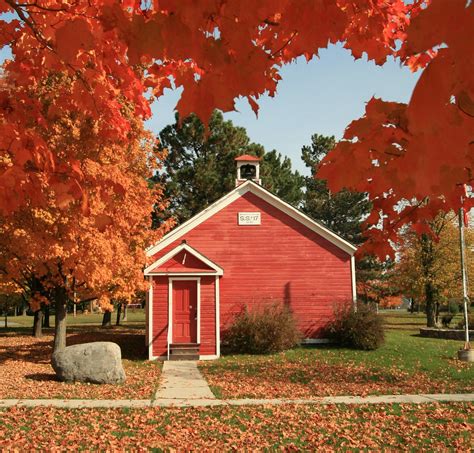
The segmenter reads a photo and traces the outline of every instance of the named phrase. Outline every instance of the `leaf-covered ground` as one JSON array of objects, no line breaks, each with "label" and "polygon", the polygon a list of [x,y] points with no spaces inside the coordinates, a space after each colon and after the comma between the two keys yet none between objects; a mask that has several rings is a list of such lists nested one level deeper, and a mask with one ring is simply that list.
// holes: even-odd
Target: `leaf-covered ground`
[{"label": "leaf-covered ground", "polygon": [[201,362],[200,368],[216,395],[223,398],[308,398],[320,396],[335,395],[397,394],[406,393],[469,393],[474,391],[474,364],[461,362],[455,359],[460,342],[416,337],[409,332],[392,331],[387,333],[385,346],[376,351],[361,351],[325,346],[313,348],[299,348],[283,353],[265,356],[232,355],[210,362]]},{"label": "leaf-covered ground", "polygon": [[351,448],[420,450],[443,451],[447,450],[466,451],[473,447],[474,405],[467,403],[450,404],[345,406],[271,406],[165,409],[118,409],[96,410],[87,409],[70,411],[42,407],[31,409],[14,407],[0,412],[0,451],[13,448],[23,451],[47,449],[51,450],[80,449],[109,451],[126,449],[143,450],[151,448],[189,450],[224,448],[228,450],[278,448],[287,450],[320,448],[327,451]]},{"label": "leaf-covered ground", "polygon": [[50,364],[53,336],[49,334],[40,339],[36,339],[25,333],[12,332],[0,335],[0,398],[31,398],[35,399],[46,398],[123,399],[146,399],[151,398],[158,385],[161,372],[161,364],[156,362],[149,362],[144,360],[144,329],[116,328],[109,330],[88,327],[72,329],[68,335],[67,341],[68,345],[93,341],[112,341],[118,343],[122,350],[123,365],[127,376],[126,382],[122,385],[99,385],[79,383],[63,383],[56,380],[55,374]]}]

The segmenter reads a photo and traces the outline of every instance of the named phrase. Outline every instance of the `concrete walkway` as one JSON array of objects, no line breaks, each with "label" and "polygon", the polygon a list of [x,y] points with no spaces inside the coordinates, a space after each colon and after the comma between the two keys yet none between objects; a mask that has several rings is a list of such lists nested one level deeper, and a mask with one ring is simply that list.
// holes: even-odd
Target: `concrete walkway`
[{"label": "concrete walkway", "polygon": [[215,397],[206,381],[203,377],[198,369],[196,361],[164,361],[161,378],[161,384],[155,395],[155,400],[196,400],[194,399],[214,400]]},{"label": "concrete walkway", "polygon": [[325,405],[334,404],[349,404],[353,405],[393,403],[407,403],[420,404],[438,402],[474,402],[474,394],[430,394],[408,395],[381,395],[361,397],[357,396],[320,397],[311,399],[235,399],[220,400],[216,398],[198,369],[196,361],[166,361],[163,365],[160,385],[153,400],[83,400],[77,399],[71,400],[49,399],[18,399],[0,400],[0,408],[16,406],[23,407],[50,407],[71,409],[84,408],[125,408],[174,407],[238,406],[254,405],[314,404]]},{"label": "concrete walkway", "polygon": [[419,395],[382,395],[362,397],[354,396],[323,397],[311,399],[249,399],[219,400],[214,398],[162,398],[154,400],[68,400],[51,399],[23,400],[18,399],[0,400],[0,408],[16,406],[21,407],[50,407],[71,409],[86,408],[125,408],[174,407],[236,406],[259,405],[310,404],[317,405],[342,404],[356,405],[401,403],[422,404],[437,402],[474,402],[474,394],[421,394]]}]

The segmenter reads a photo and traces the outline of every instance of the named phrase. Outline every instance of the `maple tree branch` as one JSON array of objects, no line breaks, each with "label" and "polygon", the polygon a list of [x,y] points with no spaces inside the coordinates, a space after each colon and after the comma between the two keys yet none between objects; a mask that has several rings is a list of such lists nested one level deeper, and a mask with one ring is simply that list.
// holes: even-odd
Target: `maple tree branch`
[{"label": "maple tree branch", "polygon": [[63,12],[68,10],[65,8],[51,8],[41,5],[39,5],[36,1],[33,3],[17,3],[18,6],[23,8],[34,7],[44,11],[55,12]]},{"label": "maple tree branch", "polygon": [[298,33],[296,30],[295,30],[282,47],[271,54],[270,53],[270,58],[274,58],[276,54],[280,53],[283,49],[287,47]]},{"label": "maple tree branch", "polygon": [[419,202],[414,206],[412,206],[410,210],[402,211],[402,214],[398,216],[397,221],[391,225],[393,230],[395,226],[396,226],[401,223],[404,218],[406,218],[428,200],[428,197],[425,197]]},{"label": "maple tree branch", "polygon": [[263,24],[264,23],[267,25],[275,26],[279,26],[280,24],[280,22],[273,21],[267,18],[268,19],[263,20]]},{"label": "maple tree branch", "polygon": [[40,42],[48,48],[52,50],[53,49],[50,43],[38,30],[34,21],[27,17],[24,11],[21,6],[17,4],[12,0],[5,0],[7,4],[9,4],[15,11],[23,22],[31,29],[34,35],[37,39]]},{"label": "maple tree branch", "polygon": [[81,301],[76,302],[76,304],[78,304],[90,302],[98,299],[99,298],[95,296],[93,297],[92,297],[80,300]]},{"label": "maple tree branch", "polygon": [[[39,32],[33,19],[28,18],[21,6],[26,4],[17,4],[12,0],[5,0],[16,12],[20,18],[32,31],[37,40],[47,48],[57,55],[57,53],[54,48],[48,40]],[[89,85],[78,69],[74,68],[70,63],[64,61],[60,58],[66,66],[70,68],[76,76],[85,86],[87,91],[90,92],[92,91]],[[99,110],[96,104],[95,98],[91,93],[92,100],[95,107],[98,112]],[[66,11],[66,9],[61,10],[49,10],[53,12]],[[36,3],[34,4],[27,4],[30,6],[38,6]]]}]

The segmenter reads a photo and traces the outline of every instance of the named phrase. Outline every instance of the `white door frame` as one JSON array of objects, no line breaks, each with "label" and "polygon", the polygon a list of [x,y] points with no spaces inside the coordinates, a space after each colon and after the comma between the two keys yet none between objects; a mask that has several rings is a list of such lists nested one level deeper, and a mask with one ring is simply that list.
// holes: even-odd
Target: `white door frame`
[{"label": "white door frame", "polygon": [[168,282],[168,324],[167,351],[168,359],[169,361],[170,349],[170,345],[173,341],[173,281],[196,281],[197,291],[197,336],[196,340],[199,345],[200,343],[200,330],[201,308],[201,296],[200,285],[201,277],[169,277]]}]

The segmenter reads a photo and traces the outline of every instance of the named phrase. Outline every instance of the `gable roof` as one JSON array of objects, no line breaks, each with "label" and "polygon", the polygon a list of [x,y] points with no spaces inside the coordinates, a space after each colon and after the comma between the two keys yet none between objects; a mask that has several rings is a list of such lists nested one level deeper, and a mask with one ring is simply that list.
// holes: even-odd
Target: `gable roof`
[{"label": "gable roof", "polygon": [[[223,275],[223,269],[208,258],[203,255],[195,249],[183,242],[147,267],[144,272],[145,275],[154,275],[171,272],[174,270],[166,269],[160,271],[159,268],[178,255],[183,251],[188,252],[210,269],[205,272],[214,275]],[[186,273],[186,268],[182,266],[181,269],[175,269],[182,273]]]},{"label": "gable roof", "polygon": [[331,243],[352,256],[358,248],[318,222],[312,219],[301,211],[281,199],[266,189],[249,179],[243,183],[187,221],[177,227],[168,233],[156,244],[150,247],[146,252],[147,256],[152,256],[209,218],[248,192],[252,193],[291,217],[311,230],[317,233]]}]

